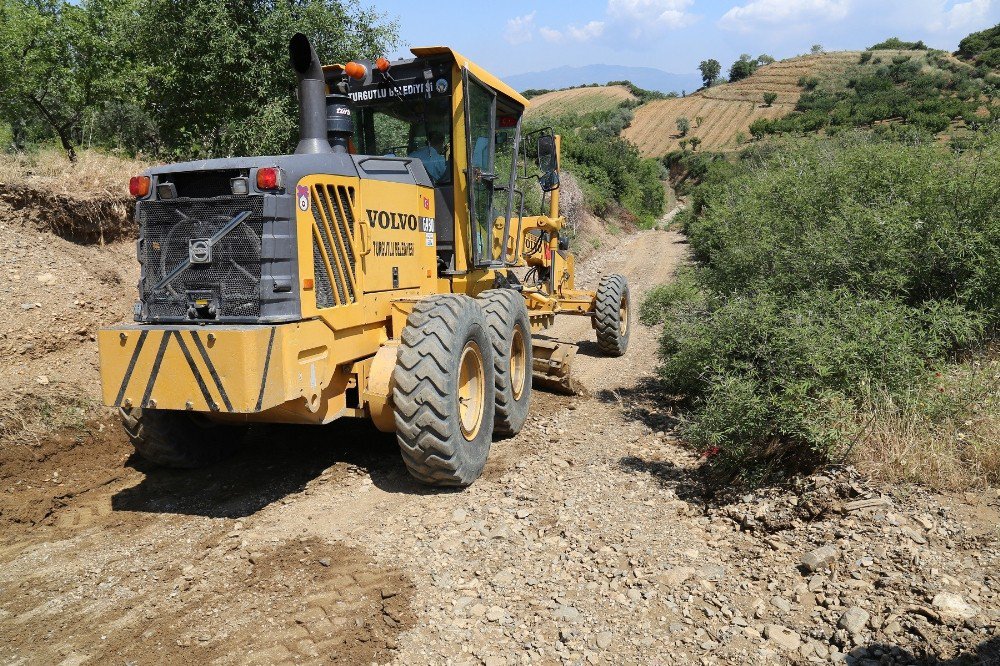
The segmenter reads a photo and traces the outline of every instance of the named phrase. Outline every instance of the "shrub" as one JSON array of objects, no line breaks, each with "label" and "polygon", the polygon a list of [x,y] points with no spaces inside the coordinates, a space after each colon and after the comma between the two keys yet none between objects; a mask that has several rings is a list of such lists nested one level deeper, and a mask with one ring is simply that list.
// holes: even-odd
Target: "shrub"
[{"label": "shrub", "polygon": [[837,459],[866,429],[860,414],[880,400],[908,404],[932,379],[932,368],[979,344],[1000,328],[1000,177],[1000,136],[992,135],[961,155],[925,141],[901,144],[852,133],[839,138],[776,142],[742,153],[740,163],[710,162],[701,185],[692,191],[690,213],[683,220],[697,264],[690,276],[672,289],[654,291],[640,313],[645,321],[663,320],[660,374],[670,392],[688,396],[682,434],[695,446],[719,447],[721,468],[749,475],[764,452]]},{"label": "shrub", "polygon": [[676,126],[681,136],[686,136],[690,130],[691,126],[689,118],[684,117],[679,117],[676,121]]},{"label": "shrub", "polygon": [[778,97],[777,93],[772,92],[768,92],[763,94],[763,101],[766,106],[771,107]]}]

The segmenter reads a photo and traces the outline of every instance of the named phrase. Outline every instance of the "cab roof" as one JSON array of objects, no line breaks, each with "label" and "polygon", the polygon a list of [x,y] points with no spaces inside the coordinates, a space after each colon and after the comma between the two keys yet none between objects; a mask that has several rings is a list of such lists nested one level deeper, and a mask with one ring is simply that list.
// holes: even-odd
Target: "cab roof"
[{"label": "cab roof", "polygon": [[431,46],[427,47],[411,47],[411,53],[418,57],[425,57],[437,55],[448,55],[461,67],[467,67],[470,72],[483,83],[515,101],[526,108],[530,105],[529,100],[498,78],[449,47],[441,46]]}]

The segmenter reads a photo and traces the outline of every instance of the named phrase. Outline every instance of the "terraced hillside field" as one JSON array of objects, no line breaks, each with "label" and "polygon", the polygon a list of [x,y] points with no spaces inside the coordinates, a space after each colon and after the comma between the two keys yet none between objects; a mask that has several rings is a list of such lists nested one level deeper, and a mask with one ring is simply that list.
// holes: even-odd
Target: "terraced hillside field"
[{"label": "terraced hillside field", "polygon": [[626,87],[618,85],[567,89],[543,94],[531,99],[531,103],[527,111],[527,116],[557,116],[571,112],[584,113],[608,110],[618,107],[620,103],[637,99]]},{"label": "terraced hillside field", "polygon": [[[680,136],[675,123],[679,117],[687,117],[692,123],[688,136],[701,138],[700,150],[724,150],[737,148],[737,134],[749,134],[749,126],[756,119],[781,117],[793,111],[803,89],[799,84],[801,78],[821,77],[829,81],[834,77],[846,80],[849,72],[857,66],[861,52],[848,51],[803,56],[774,63],[761,68],[745,80],[700,91],[685,98],[658,100],[643,105],[635,110],[635,119],[623,134],[636,144],[644,156],[661,156],[679,148]],[[923,54],[927,52],[895,51],[875,51],[872,59],[890,60],[895,55]],[[769,92],[777,94],[777,99],[771,107],[763,105],[763,95]],[[700,126],[696,126],[697,117],[703,118]]]}]

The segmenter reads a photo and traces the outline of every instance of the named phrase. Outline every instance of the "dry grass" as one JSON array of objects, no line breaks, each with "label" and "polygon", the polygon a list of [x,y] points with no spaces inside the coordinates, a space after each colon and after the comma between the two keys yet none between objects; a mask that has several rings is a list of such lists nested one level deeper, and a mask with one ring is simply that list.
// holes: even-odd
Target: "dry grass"
[{"label": "dry grass", "polygon": [[[758,118],[774,118],[786,115],[793,107],[776,104],[769,108],[760,103],[712,99],[696,94],[684,98],[653,101],[636,109],[633,122],[623,133],[625,137],[637,145],[642,155],[648,157],[659,157],[679,148],[681,139],[697,137],[702,141],[698,150],[710,150],[715,151],[738,148],[737,135],[742,133],[749,137],[749,125]],[[676,122],[679,117],[687,117],[692,124],[687,137],[681,137],[677,129]],[[700,116],[701,124],[696,124]]]},{"label": "dry grass", "polygon": [[45,148],[36,152],[8,154],[0,154],[0,184],[25,186],[52,194],[62,194],[84,199],[97,198],[121,198],[127,196],[128,179],[149,166],[146,162],[90,150],[81,150],[78,154],[78,161],[74,164],[69,161],[64,151],[53,148]]},{"label": "dry grass", "polygon": [[919,408],[900,406],[886,400],[868,409],[865,417],[869,424],[865,434],[852,452],[854,462],[865,468],[874,476],[888,480],[918,483],[942,491],[978,488],[1000,483],[1000,361],[994,358],[969,362],[954,366],[936,377],[935,384],[915,401]]},{"label": "dry grass", "polygon": [[544,115],[557,116],[569,113],[586,113],[610,110],[619,106],[621,102],[638,99],[624,86],[599,86],[562,90],[544,94],[532,99],[526,115],[530,117]]}]

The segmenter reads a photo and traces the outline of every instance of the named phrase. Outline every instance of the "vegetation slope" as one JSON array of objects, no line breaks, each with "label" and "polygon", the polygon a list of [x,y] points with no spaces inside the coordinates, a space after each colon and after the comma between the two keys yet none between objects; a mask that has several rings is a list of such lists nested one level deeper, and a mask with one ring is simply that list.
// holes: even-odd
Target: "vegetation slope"
[{"label": "vegetation slope", "polygon": [[[696,263],[675,284],[657,290],[644,304],[643,319],[663,323],[660,373],[665,393],[679,396],[679,430],[726,474],[758,482],[790,467],[856,460],[887,476],[949,488],[1000,482],[1000,359],[995,348],[1000,321],[1000,126],[991,91],[1000,72],[975,60],[922,50],[876,62],[878,51],[857,54],[856,66],[805,82],[814,92],[802,95],[794,112],[773,122],[777,136],[756,141],[737,155],[674,154],[670,162],[697,176],[690,207],[681,217]],[[835,103],[820,111],[809,107],[828,90]],[[838,89],[836,77],[849,79]],[[927,120],[937,113],[945,122]]]}]

